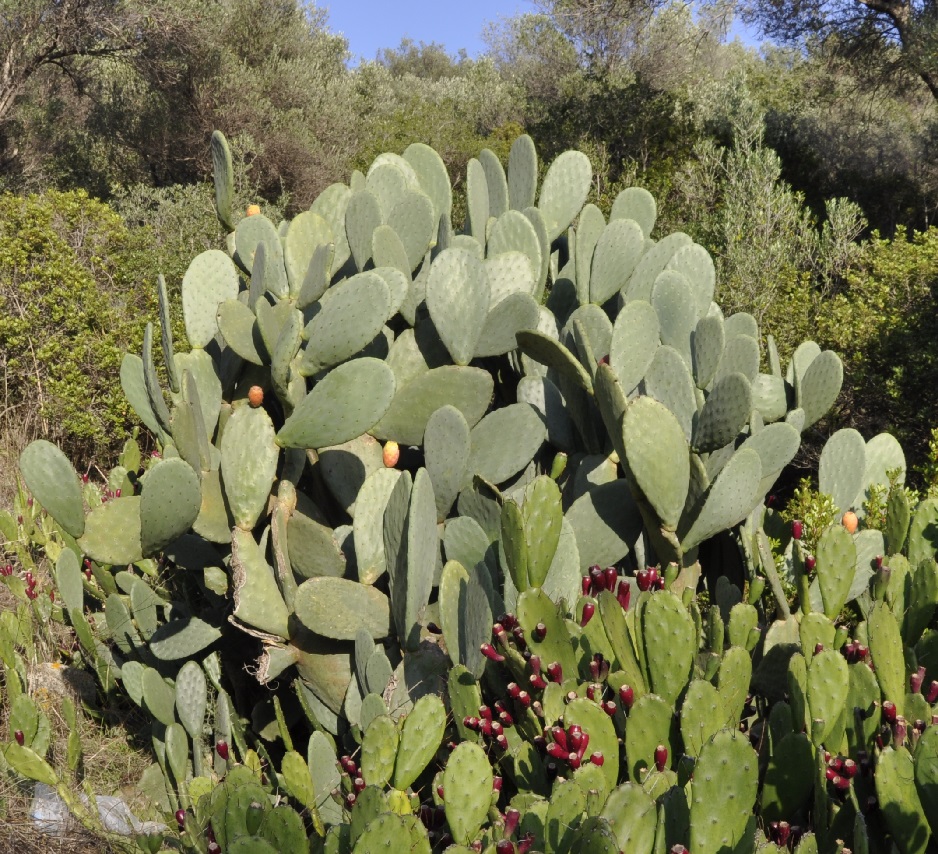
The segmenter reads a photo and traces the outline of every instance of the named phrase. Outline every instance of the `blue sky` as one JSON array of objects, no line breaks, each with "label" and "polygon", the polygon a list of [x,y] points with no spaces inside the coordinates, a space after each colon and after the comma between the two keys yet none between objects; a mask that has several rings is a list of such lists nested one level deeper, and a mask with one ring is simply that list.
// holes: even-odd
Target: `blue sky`
[{"label": "blue sky", "polygon": [[[335,32],[342,32],[348,40],[354,66],[360,58],[374,59],[379,49],[397,47],[406,36],[416,42],[442,42],[451,54],[464,47],[472,57],[486,50],[481,36],[486,23],[536,10],[529,0],[423,0],[319,0],[316,5],[329,11],[329,29]],[[750,44],[756,40],[739,25],[732,29]]]},{"label": "blue sky", "polygon": [[317,5],[328,10],[330,30],[346,35],[354,63],[360,57],[372,60],[379,49],[398,46],[405,36],[417,41],[443,43],[452,54],[464,47],[472,57],[485,50],[481,36],[485,23],[534,9],[532,4],[524,0],[420,0],[321,0]]}]

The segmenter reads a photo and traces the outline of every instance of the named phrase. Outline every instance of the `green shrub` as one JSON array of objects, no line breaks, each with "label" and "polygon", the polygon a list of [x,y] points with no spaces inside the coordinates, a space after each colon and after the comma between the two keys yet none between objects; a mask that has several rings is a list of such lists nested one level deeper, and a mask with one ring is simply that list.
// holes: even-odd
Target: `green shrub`
[{"label": "green shrub", "polygon": [[82,466],[95,456],[107,457],[120,447],[132,416],[116,381],[123,352],[139,349],[142,333],[139,318],[155,312],[155,279],[157,268],[149,248],[149,232],[129,228],[109,206],[88,197],[85,192],[51,192],[23,197],[6,194],[0,197],[0,366],[3,382],[2,444],[6,444],[15,425],[55,437]]},{"label": "green shrub", "polygon": [[844,355],[846,378],[841,409],[852,425],[868,436],[887,429],[903,443],[912,469],[920,469],[926,458],[931,426],[938,422],[938,404],[932,392],[938,382],[938,352],[935,345],[938,329],[935,314],[935,289],[938,284],[938,229],[910,236],[901,228],[893,241],[875,235],[864,247],[858,265],[845,276],[845,286],[818,313],[818,341]]}]

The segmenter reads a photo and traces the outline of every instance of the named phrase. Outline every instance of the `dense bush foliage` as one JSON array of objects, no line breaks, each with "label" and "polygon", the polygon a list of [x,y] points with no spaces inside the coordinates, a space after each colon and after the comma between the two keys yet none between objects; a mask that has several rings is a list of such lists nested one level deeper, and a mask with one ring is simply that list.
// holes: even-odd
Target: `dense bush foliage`
[{"label": "dense bush foliage", "polygon": [[93,458],[110,459],[123,442],[122,435],[132,424],[130,412],[114,380],[124,351],[140,343],[142,332],[137,318],[154,310],[153,282],[157,268],[148,231],[129,229],[118,214],[82,191],[51,192],[23,197],[6,194],[0,197],[0,358],[2,362],[4,430],[33,431],[56,437],[76,460],[85,465]]}]

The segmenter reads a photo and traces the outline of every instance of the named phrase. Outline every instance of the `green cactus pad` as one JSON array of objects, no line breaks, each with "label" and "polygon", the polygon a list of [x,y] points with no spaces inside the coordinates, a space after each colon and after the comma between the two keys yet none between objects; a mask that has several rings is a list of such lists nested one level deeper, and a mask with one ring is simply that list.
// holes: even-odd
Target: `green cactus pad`
[{"label": "green cactus pad", "polygon": [[646,666],[651,680],[651,690],[673,706],[688,683],[697,649],[697,635],[693,621],[680,599],[667,591],[662,591],[650,597],[641,614]]},{"label": "green cactus pad", "polygon": [[[388,564],[392,612],[398,635],[408,650],[415,650],[419,642],[419,621],[430,597],[439,549],[435,501],[428,471],[421,468],[415,477],[410,491],[406,521],[403,528],[399,548],[389,548],[388,515],[397,513],[393,492],[385,514],[385,551]],[[403,489],[399,482],[394,490]]]},{"label": "green cactus pad", "polygon": [[372,253],[374,266],[393,269],[405,276],[409,282],[412,269],[406,250],[397,232],[388,225],[380,225],[374,231],[372,243]]},{"label": "green cactus pad", "polygon": [[733,335],[726,338],[725,347],[713,383],[717,383],[724,377],[733,373],[741,373],[752,383],[759,371],[760,356],[758,343],[755,337],[747,335]]},{"label": "green cactus pad", "polygon": [[828,439],[821,453],[818,474],[820,491],[830,495],[841,513],[853,507],[855,500],[863,487],[866,468],[866,444],[859,432],[851,428],[845,428],[837,431]]},{"label": "green cactus pad", "polygon": [[789,732],[772,746],[765,778],[761,802],[762,814],[766,821],[792,821],[808,801],[813,789],[815,773],[814,751],[806,734]]},{"label": "green cactus pad", "polygon": [[[534,286],[539,278],[542,260],[540,242],[535,228],[527,217],[518,210],[510,210],[496,220],[489,235],[488,244],[489,259],[493,260],[502,254],[511,253],[522,253],[529,263]],[[497,289],[493,286],[492,291],[493,301],[497,301]]]},{"label": "green cactus pad", "polygon": [[430,199],[433,205],[434,223],[438,222],[443,214],[450,211],[452,204],[452,192],[450,179],[443,160],[433,148],[422,143],[413,143],[404,151],[402,157],[412,168],[416,174],[420,186]]},{"label": "green cactus pad", "polygon": [[[486,660],[480,651],[481,644],[491,636],[492,612],[484,591],[479,582],[478,572],[475,567],[471,576],[456,560],[450,560],[444,567],[441,578],[439,597],[440,618],[447,649],[454,663],[462,665],[476,677],[480,677],[485,667]],[[488,572],[483,566],[481,571]]]},{"label": "green cactus pad", "polygon": [[692,757],[697,758],[705,744],[725,725],[729,715],[720,692],[708,681],[698,679],[690,682],[681,706],[681,734],[685,751]]},{"label": "green cactus pad", "polygon": [[908,559],[914,566],[927,559],[934,559],[936,552],[936,544],[930,532],[938,525],[938,499],[927,498],[919,503],[912,517],[908,535]]},{"label": "green cactus pad", "polygon": [[658,316],[651,304],[643,300],[633,300],[626,304],[617,316],[610,345],[610,364],[627,396],[635,388],[644,376],[654,357],[660,342]]},{"label": "green cactus pad", "polygon": [[874,778],[879,807],[894,841],[902,854],[925,854],[929,849],[930,832],[927,819],[915,785],[915,764],[909,751],[904,748],[887,747],[879,757]]},{"label": "green cactus pad", "polygon": [[751,435],[740,447],[754,449],[760,456],[762,475],[759,492],[763,493],[769,490],[783,470],[793,459],[800,445],[800,434],[793,426],[783,423],[769,424],[756,434]]},{"label": "green cactus pad", "polygon": [[84,534],[79,538],[78,543],[83,552],[97,563],[117,565],[133,563],[142,559],[141,529],[140,512],[142,499],[138,496],[128,496],[117,499],[113,499],[93,509],[85,520]]},{"label": "green cactus pad", "polygon": [[[697,244],[692,244],[678,249],[670,259],[665,269],[681,273],[691,286],[694,297],[694,303],[698,317],[705,315],[709,309],[713,298],[715,286],[715,270],[713,262],[709,254],[703,247]],[[727,339],[732,332],[727,329]]]},{"label": "green cactus pad", "polygon": [[[530,296],[537,290],[536,274],[528,256],[520,252],[507,251],[488,257],[482,265],[489,285],[490,302],[489,306],[490,310],[513,294],[521,293]],[[514,212],[505,215],[519,217],[527,223],[527,219],[521,214]]]},{"label": "green cactus pad", "polygon": [[398,390],[385,414],[371,432],[380,439],[392,439],[403,444],[415,445],[422,443],[427,422],[432,414],[442,406],[451,405],[461,411],[470,427],[476,424],[488,408],[494,384],[491,375],[486,371],[478,368],[447,365],[423,372]]},{"label": "green cactus pad", "polygon": [[805,427],[809,427],[826,414],[838,397],[843,381],[843,365],[838,355],[832,351],[825,351],[811,361],[800,381],[796,386],[796,404],[805,411]]},{"label": "green cactus pad", "polygon": [[272,421],[264,409],[241,405],[237,408],[226,424],[221,443],[221,470],[228,505],[238,527],[247,530],[252,529],[265,509],[274,479],[279,458]]},{"label": "green cactus pad", "polygon": [[484,170],[488,190],[490,217],[501,217],[508,209],[509,202],[508,197],[509,191],[505,171],[497,155],[491,150],[486,148],[479,153],[479,160]]},{"label": "green cactus pad", "polygon": [[[678,352],[667,344],[656,349],[655,355],[645,374],[645,388],[648,395],[663,404],[675,415],[682,427],[686,440],[690,442],[698,412],[695,387],[688,366]],[[635,306],[640,303],[630,303]]]},{"label": "green cactus pad", "polygon": [[692,786],[690,825],[690,849],[701,853],[742,850],[738,846],[751,846],[751,842],[743,840],[752,832],[750,821],[758,787],[758,758],[745,736],[738,732],[724,730],[719,732],[703,747],[695,768]]},{"label": "green cactus pad", "polygon": [[374,231],[384,222],[382,212],[377,197],[366,188],[352,193],[348,201],[345,217],[345,227],[351,255],[358,270],[362,271],[372,255],[372,240]]},{"label": "green cactus pad", "polygon": [[575,533],[581,569],[585,569],[594,564],[606,566],[616,563],[628,554],[641,532],[642,520],[628,485],[624,479],[619,479],[594,487],[575,500],[568,510],[565,517]]},{"label": "green cactus pad", "polygon": [[731,373],[716,382],[706,401],[698,419],[694,439],[694,446],[700,452],[708,452],[716,450],[731,442],[744,427],[752,410],[751,386],[746,377],[739,373]]},{"label": "green cactus pad", "polygon": [[163,432],[158,419],[154,413],[147,394],[143,366],[143,361],[140,356],[132,353],[126,353],[122,359],[120,373],[121,388],[128,402],[139,419],[147,428],[157,436],[161,436]]},{"label": "green cactus pad", "polygon": [[414,783],[435,755],[443,738],[446,724],[446,712],[442,702],[437,696],[430,694],[420,698],[405,718],[401,729],[399,746],[393,776],[393,784],[396,789],[405,790]]},{"label": "green cactus pad", "polygon": [[349,258],[351,253],[346,232],[346,212],[351,193],[349,187],[340,183],[335,183],[323,190],[310,206],[310,211],[319,215],[329,224],[334,240],[334,249],[328,253],[331,266],[327,268],[326,278],[329,278],[341,269]]},{"label": "green cactus pad", "polygon": [[535,330],[525,330],[517,333],[517,341],[520,348],[525,355],[549,368],[553,368],[571,380],[587,392],[592,392],[592,381],[590,375],[575,356],[562,344],[551,336]]},{"label": "green cactus pad", "polygon": [[352,854],[378,854],[382,852],[395,851],[408,852],[418,850],[414,848],[410,826],[403,817],[390,813],[385,813],[371,820],[359,837],[352,850]]},{"label": "green cactus pad", "polygon": [[568,854],[574,850],[575,833],[586,816],[586,797],[578,784],[572,780],[559,781],[553,790],[545,821],[545,851]]},{"label": "green cactus pad", "polygon": [[881,691],[883,701],[891,701],[895,703],[898,714],[904,714],[906,690],[905,669],[902,650],[903,646],[898,624],[891,610],[883,603],[876,603],[867,616],[869,647]]},{"label": "green cactus pad", "polygon": [[758,410],[766,423],[777,421],[785,417],[787,410],[787,396],[784,379],[776,376],[758,373],[752,383],[752,397],[754,409]]},{"label": "green cactus pad", "polygon": [[705,494],[702,504],[688,531],[681,539],[682,548],[687,551],[722,530],[726,530],[739,522],[749,514],[758,499],[761,479],[761,460],[756,450],[745,448],[734,453]]},{"label": "green cactus pad", "polygon": [[623,300],[627,303],[637,299],[646,301],[650,303],[655,280],[678,250],[693,243],[692,239],[687,234],[676,232],[665,237],[649,248],[644,254],[633,272],[628,284],[622,291]]},{"label": "green cactus pad", "polygon": [[266,290],[281,300],[289,294],[289,287],[284,262],[283,246],[276,228],[268,218],[262,215],[253,215],[240,220],[235,231],[235,242],[238,260],[249,273],[253,272],[255,258],[260,246],[264,247],[264,260],[263,281]]},{"label": "green cactus pad", "polygon": [[608,792],[616,786],[620,763],[619,752],[619,740],[612,719],[594,702],[585,698],[573,699],[564,709],[563,725],[568,728],[573,725],[578,725],[590,736],[589,749],[591,753],[597,751],[603,754],[604,763],[600,769],[606,782]]},{"label": "green cactus pad", "polygon": [[216,627],[196,617],[188,617],[183,619],[170,621],[159,626],[148,639],[150,651],[158,660],[176,660],[190,658],[205,649],[221,637],[221,631]]},{"label": "green cactus pad", "polygon": [[516,403],[493,411],[476,424],[470,432],[470,452],[468,462],[468,470],[492,483],[502,483],[526,467],[546,439],[546,429],[540,416],[533,407],[525,403]]},{"label": "green cactus pad", "polygon": [[457,365],[467,365],[472,358],[489,309],[490,299],[489,286],[482,263],[465,250],[449,249],[441,253],[433,262],[427,284],[427,306],[440,337]]},{"label": "green cactus pad", "polygon": [[588,156],[576,151],[566,151],[556,158],[547,171],[541,188],[537,206],[544,218],[547,229],[549,242],[553,242],[564,232],[580,211],[587,197],[592,179],[592,168]]},{"label": "green cactus pad", "polygon": [[282,597],[272,569],[268,564],[259,546],[249,531],[235,528],[233,532],[231,564],[234,587],[234,617],[247,625],[266,633],[284,638],[289,637],[288,622],[288,611]]},{"label": "green cactus pad", "polygon": [[[641,782],[648,770],[655,768],[654,754],[658,745],[663,745],[667,747],[671,745],[673,708],[660,697],[654,694],[646,694],[637,699],[629,713],[624,742],[629,777],[635,783]],[[671,760],[676,758],[670,749]]]},{"label": "green cactus pad", "polygon": [[383,468],[382,448],[379,442],[369,435],[363,435],[337,445],[319,449],[319,467],[328,489],[346,513],[354,517],[359,493],[366,479],[375,471]]},{"label": "green cactus pad", "polygon": [[216,213],[220,222],[227,232],[234,232],[234,223],[232,207],[234,195],[233,180],[233,170],[231,153],[226,139],[220,131],[214,130],[211,139],[211,151],[212,155]]},{"label": "green cactus pad", "polygon": [[644,249],[644,237],[641,226],[630,219],[613,219],[604,229],[597,243],[591,265],[589,283],[589,298],[592,303],[602,305],[624,287],[640,259]]},{"label": "green cactus pad", "polygon": [[374,639],[386,637],[390,630],[390,606],[386,596],[372,587],[340,578],[320,577],[306,580],[298,587],[294,604],[295,615],[308,629],[326,637],[341,640],[353,640],[358,629],[366,629]]},{"label": "green cactus pad", "polygon": [[220,303],[237,297],[239,286],[237,270],[228,255],[219,250],[209,250],[197,256],[190,264],[183,278],[181,289],[183,313],[188,341],[192,347],[204,348],[214,337],[218,330],[216,316]]},{"label": "green cactus pad", "polygon": [[383,527],[384,512],[389,498],[400,475],[397,470],[381,468],[375,471],[367,478],[359,493],[353,525],[356,557],[359,581],[364,584],[373,584],[387,569],[384,550]]},{"label": "green cactus pad", "polygon": [[45,440],[37,440],[30,443],[20,456],[19,467],[28,490],[39,503],[69,535],[76,538],[81,537],[85,529],[85,521],[80,482],[76,471],[65,455],[53,444]]},{"label": "green cactus pad", "polygon": [[509,204],[511,209],[522,211],[534,205],[537,188],[538,160],[534,144],[530,136],[525,134],[518,137],[512,145],[509,155],[509,160],[507,174],[509,193]]},{"label": "green cactus pad", "polygon": [[199,514],[201,502],[201,491],[198,477],[191,467],[181,459],[167,459],[160,462],[148,472],[142,492],[140,506],[141,532],[141,546],[144,556],[155,555],[189,529]]},{"label": "green cactus pad", "polygon": [[145,707],[156,719],[165,726],[169,726],[175,722],[175,695],[174,688],[164,680],[158,671],[150,667],[145,667],[142,678],[142,695]]},{"label": "green cactus pad", "polygon": [[591,203],[584,206],[578,216],[575,234],[575,243],[569,244],[572,263],[572,276],[578,301],[581,305],[589,302],[590,271],[595,248],[606,225],[605,217],[596,205]]},{"label": "green cactus pad", "polygon": [[[545,665],[555,661],[559,662],[565,675],[575,675],[577,671],[577,663],[569,631],[565,622],[557,613],[557,607],[541,589],[535,588],[521,593],[516,604],[517,616],[531,651],[540,656]],[[538,623],[543,623],[547,628],[547,633],[542,640],[538,640],[532,631]]]},{"label": "green cactus pad", "polygon": [[618,846],[622,851],[635,852],[635,854],[652,854],[654,845],[657,823],[656,805],[654,799],[648,795],[642,787],[636,783],[626,782],[616,788],[611,792],[599,816],[608,821],[615,835]]},{"label": "green cactus pad", "polygon": [[473,841],[486,818],[491,801],[493,778],[492,768],[482,747],[469,742],[462,742],[450,755],[443,775],[444,803],[447,820],[453,837],[458,843],[467,844]]},{"label": "green cactus pad", "polygon": [[663,405],[650,398],[644,397],[636,400],[627,409],[623,422],[623,437],[629,473],[666,528],[675,530],[684,507],[689,484],[689,458],[687,442],[680,424],[673,414]]},{"label": "green cactus pad", "polygon": [[816,553],[817,567],[817,575],[824,612],[828,618],[833,619],[838,616],[845,603],[852,584],[856,569],[857,553],[852,536],[842,527],[838,525],[825,530],[819,539]]},{"label": "green cactus pad", "polygon": [[691,352],[694,377],[698,388],[704,389],[711,383],[719,367],[725,344],[724,323],[721,315],[706,315],[698,321],[693,334]]},{"label": "green cactus pad", "polygon": [[433,413],[427,423],[423,441],[425,462],[433,487],[438,519],[445,519],[459,492],[466,482],[470,452],[470,428],[463,414],[453,406],[447,405]]},{"label": "green cactus pad", "polygon": [[201,739],[207,704],[207,688],[205,676],[200,666],[194,661],[189,660],[184,664],[177,675],[175,683],[175,702],[176,710],[179,720],[193,739]]},{"label": "green cactus pad", "polygon": [[435,215],[433,203],[425,193],[409,189],[392,207],[387,218],[387,223],[397,235],[404,250],[410,272],[420,264],[436,235],[436,230],[439,217]]},{"label": "green cactus pad", "polygon": [[626,219],[635,221],[640,227],[645,238],[649,238],[657,217],[657,206],[653,195],[643,188],[637,187],[629,187],[619,193],[613,203],[610,215],[610,222],[615,220]]},{"label": "green cactus pad", "polygon": [[846,660],[839,652],[832,649],[825,649],[812,657],[807,674],[807,696],[809,713],[813,724],[811,730],[812,739],[817,747],[823,744],[834,729],[838,718],[846,703],[849,686],[849,675]]},{"label": "green cactus pad", "polygon": [[353,360],[337,367],[315,386],[296,408],[277,435],[277,442],[283,447],[319,448],[343,443],[371,429],[388,411],[395,393],[395,381],[391,369],[381,360],[367,357]]},{"label": "green cactus pad", "polygon": [[467,231],[484,248],[486,240],[486,233],[490,210],[488,186],[485,171],[481,163],[475,158],[471,158],[467,164],[466,187],[467,225]]},{"label": "green cactus pad", "polygon": [[289,286],[289,293],[295,297],[301,290],[315,252],[321,246],[335,243],[335,237],[328,221],[317,213],[309,210],[298,214],[290,223],[283,241],[284,262]]},{"label": "green cactus pad", "polygon": [[314,375],[323,368],[343,362],[363,349],[381,330],[391,315],[391,294],[383,278],[373,271],[359,274],[326,292],[321,304],[321,309],[306,326],[304,334],[308,339],[299,371],[306,376]]},{"label": "green cactus pad", "polygon": [[699,318],[695,303],[695,298],[692,286],[681,274],[671,270],[667,270],[659,275],[655,282],[650,301],[659,317],[661,342],[675,348],[681,355],[690,370],[692,365],[691,346],[691,339]]},{"label": "green cactus pad", "polygon": [[517,335],[519,331],[536,329],[539,314],[538,305],[528,293],[512,293],[496,305],[490,310],[476,345],[475,358],[503,355],[517,349]]},{"label": "green cactus pad", "polygon": [[227,344],[238,356],[255,365],[264,365],[267,352],[257,326],[255,314],[243,303],[236,299],[230,299],[218,305],[217,320],[218,327]]}]

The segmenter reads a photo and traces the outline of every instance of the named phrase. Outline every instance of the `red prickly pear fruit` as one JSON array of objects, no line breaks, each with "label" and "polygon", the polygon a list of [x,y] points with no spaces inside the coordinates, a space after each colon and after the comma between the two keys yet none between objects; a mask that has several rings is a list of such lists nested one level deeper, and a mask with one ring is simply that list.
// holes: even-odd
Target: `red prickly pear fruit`
[{"label": "red prickly pear fruit", "polygon": [[590,758],[590,762],[598,767],[602,767],[604,763],[604,757],[603,753],[599,751],[596,751],[591,754]]},{"label": "red prickly pear fruit", "polygon": [[263,404],[264,398],[264,389],[258,385],[252,385],[248,392],[248,399],[249,405],[253,408],[258,408]]},{"label": "red prickly pear fruit", "polygon": [[207,850],[208,854],[221,854],[221,848],[217,841],[211,840],[208,845]]},{"label": "red prickly pear fruit", "polygon": [[817,655],[821,653],[822,652],[824,648],[823,644],[819,643],[816,643],[814,650],[814,654]]},{"label": "red prickly pear fruit", "polygon": [[23,746],[25,738],[24,739],[24,734],[22,730],[15,730],[14,737],[18,745]]},{"label": "red prickly pear fruit", "polygon": [[816,568],[816,558],[812,555],[808,555],[805,559],[805,566],[808,572],[814,572]]},{"label": "red prickly pear fruit", "polygon": [[383,459],[383,463],[386,468],[394,468],[397,464],[400,458],[400,451],[399,444],[393,440],[387,442],[384,446],[382,455]]},{"label": "red prickly pear fruit", "polygon": [[654,755],[654,759],[657,772],[663,772],[668,762],[668,749],[663,745],[658,745],[655,750]]},{"label": "red prickly pear fruit", "polygon": [[480,647],[480,650],[485,657],[496,663],[502,663],[506,659],[502,655],[498,653],[492,645],[484,642]]},{"label": "red prickly pear fruit", "polygon": [[631,586],[624,580],[619,583],[616,593],[616,597],[621,607],[625,612],[629,609],[631,594]]},{"label": "red prickly pear fruit", "polygon": [[938,698],[938,680],[933,680],[930,685],[928,692],[926,696],[926,699],[929,704],[933,704]]},{"label": "red prickly pear fruit", "polygon": [[81,479],[83,484],[87,484],[89,481],[89,475],[86,473],[81,476]]},{"label": "red prickly pear fruit", "polygon": [[224,740],[219,740],[216,744],[216,750],[218,754],[221,759],[227,761],[229,757],[229,747],[228,743]]},{"label": "red prickly pear fruit", "polygon": [[910,689],[911,693],[916,694],[921,693],[922,686],[924,682],[926,671],[925,666],[920,666],[916,673],[911,674],[909,678]]},{"label": "red prickly pear fruit", "polygon": [[49,594],[50,602],[54,603],[55,599],[55,595],[54,590],[50,589]]},{"label": "red prickly pear fruit", "polygon": [[674,844],[670,850],[669,854],[690,854],[690,851],[684,846],[680,844]]},{"label": "red prickly pear fruit", "polygon": [[587,575],[581,578],[581,587],[582,595],[587,596],[590,594],[591,581],[590,577]]},{"label": "red prickly pear fruit", "polygon": [[625,710],[630,710],[634,702],[634,691],[630,685],[622,685],[619,690],[619,698],[622,705]]},{"label": "red prickly pear fruit", "polygon": [[175,813],[175,818],[178,824],[181,829],[185,827],[186,811],[183,809],[178,809]]},{"label": "red prickly pear fruit", "polygon": [[804,526],[802,520],[794,520],[792,523],[792,535],[793,539],[801,541],[804,533]]},{"label": "red prickly pear fruit", "polygon": [[617,571],[615,567],[607,567],[604,571],[604,584],[605,590],[612,592],[614,590],[618,576]]},{"label": "red prickly pear fruit", "polygon": [[585,627],[590,621],[594,615],[595,611],[595,605],[591,602],[586,602],[583,607],[580,622],[580,627]]},{"label": "red prickly pear fruit", "polygon": [[502,839],[496,844],[495,848],[496,854],[515,854],[516,849],[513,842],[508,839]]},{"label": "red prickly pear fruit", "polygon": [[548,675],[551,681],[559,683],[563,681],[562,665],[558,662],[553,662],[548,665],[547,669]]},{"label": "red prickly pear fruit", "polygon": [[440,800],[444,800],[444,788],[441,784],[437,788],[437,795]]},{"label": "red prickly pear fruit", "polygon": [[894,724],[897,718],[897,709],[895,705],[892,701],[885,701],[882,705],[882,715],[887,723]]},{"label": "red prickly pear fruit", "polygon": [[608,716],[613,717],[617,711],[615,703],[610,700],[602,703],[601,706]]},{"label": "red prickly pear fruit", "polygon": [[501,791],[502,787],[502,776],[493,776],[493,790],[497,791]]},{"label": "red prickly pear fruit", "polygon": [[547,633],[547,626],[543,623],[538,623],[535,627],[533,631],[533,636],[537,642],[543,642],[546,637]]}]

